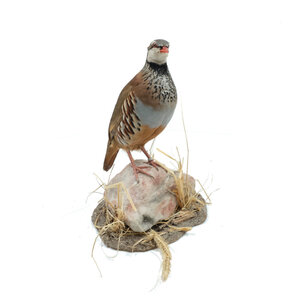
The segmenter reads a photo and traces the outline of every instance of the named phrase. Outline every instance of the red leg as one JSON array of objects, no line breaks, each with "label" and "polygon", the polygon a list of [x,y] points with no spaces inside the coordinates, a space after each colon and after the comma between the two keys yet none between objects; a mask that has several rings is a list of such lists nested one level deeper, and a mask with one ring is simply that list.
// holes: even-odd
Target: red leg
[{"label": "red leg", "polygon": [[134,173],[135,176],[137,181],[139,182],[138,177],[138,173],[140,173],[144,174],[153,178],[153,176],[143,170],[143,168],[147,168],[144,166],[139,166],[141,167],[136,166],[136,165],[132,156],[129,150],[128,149],[127,153],[131,162],[131,163]]},{"label": "red leg", "polygon": [[148,153],[144,147],[141,148],[141,149],[143,153],[147,156],[148,160],[148,163],[154,167],[158,170],[158,166],[161,166],[155,162],[154,161],[153,159]]}]

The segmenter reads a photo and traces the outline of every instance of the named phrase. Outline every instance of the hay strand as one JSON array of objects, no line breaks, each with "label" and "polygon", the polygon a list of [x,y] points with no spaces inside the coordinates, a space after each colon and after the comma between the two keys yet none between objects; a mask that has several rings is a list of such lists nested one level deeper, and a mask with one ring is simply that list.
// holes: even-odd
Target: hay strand
[{"label": "hay strand", "polygon": [[148,243],[153,240],[160,251],[162,256],[162,269],[161,280],[166,281],[168,277],[170,272],[171,264],[170,262],[172,257],[169,248],[168,243],[162,238],[161,234],[152,229],[148,232],[144,232],[145,236],[133,245],[133,248],[137,246],[140,243],[145,244],[143,243]]},{"label": "hay strand", "polygon": [[191,227],[178,227],[170,225],[169,224],[169,228],[171,228],[171,232],[174,231],[182,231],[187,232],[191,230],[193,228]]},{"label": "hay strand", "polygon": [[99,236],[100,238],[100,234],[99,232],[95,239],[92,247],[91,256],[99,272],[101,278],[102,276],[102,274],[99,266],[94,256],[94,251],[97,239],[98,239]]},{"label": "hay strand", "polygon": [[162,281],[166,281],[168,277],[170,272],[171,264],[170,262],[172,257],[168,245],[161,236],[160,234],[153,230],[151,230],[151,234],[153,235],[153,238],[158,248],[160,249],[162,256],[163,261],[162,262],[162,276],[161,274]]},{"label": "hay strand", "polygon": [[[138,211],[137,210],[129,193],[123,182],[119,182],[114,184],[109,185],[105,185],[105,189],[118,188],[118,195],[119,193],[119,188],[121,187],[125,193],[131,205],[134,210],[134,211]],[[118,196],[119,198],[119,195]]]}]

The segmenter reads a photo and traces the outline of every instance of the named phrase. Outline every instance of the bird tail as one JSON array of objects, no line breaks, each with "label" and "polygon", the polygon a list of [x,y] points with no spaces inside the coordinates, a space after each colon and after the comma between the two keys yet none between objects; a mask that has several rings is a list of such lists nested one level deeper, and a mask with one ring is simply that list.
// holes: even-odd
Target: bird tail
[{"label": "bird tail", "polygon": [[118,153],[119,149],[113,142],[109,141],[108,142],[105,159],[104,161],[103,168],[106,171],[108,171],[112,166]]}]

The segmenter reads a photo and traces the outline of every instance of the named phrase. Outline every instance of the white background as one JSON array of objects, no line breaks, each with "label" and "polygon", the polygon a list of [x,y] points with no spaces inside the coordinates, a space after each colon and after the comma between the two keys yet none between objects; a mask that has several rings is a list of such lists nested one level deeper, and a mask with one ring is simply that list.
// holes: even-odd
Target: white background
[{"label": "white background", "polygon": [[[173,1],[54,1],[2,1],[0,5],[0,128],[1,132],[0,199],[1,245],[0,249],[1,299],[126,299],[153,299],[193,297],[201,299],[300,299],[299,192],[300,149],[299,145],[300,55],[300,13],[298,1]],[[173,258],[170,277],[166,283],[157,283],[160,275],[160,256],[158,251],[136,254],[120,253],[114,258],[106,258],[117,254],[96,242],[95,256],[102,273],[101,277],[90,255],[96,233],[89,218],[101,195],[86,196],[98,186],[94,173],[106,182],[109,176],[102,168],[106,145],[108,123],[120,90],[144,65],[147,45],[155,38],[166,38],[170,43],[169,67],[178,90],[179,102],[175,115],[165,131],[156,139],[155,146],[176,157],[176,146],[186,158],[186,148],[181,117],[182,103],[190,148],[190,173],[204,184],[208,192],[214,192],[206,223],[194,229],[178,242],[170,246]],[[117,157],[114,175],[129,162],[124,152]],[[155,151],[156,158],[171,166],[171,162]],[[135,159],[143,156],[139,153],[133,153]]]}]

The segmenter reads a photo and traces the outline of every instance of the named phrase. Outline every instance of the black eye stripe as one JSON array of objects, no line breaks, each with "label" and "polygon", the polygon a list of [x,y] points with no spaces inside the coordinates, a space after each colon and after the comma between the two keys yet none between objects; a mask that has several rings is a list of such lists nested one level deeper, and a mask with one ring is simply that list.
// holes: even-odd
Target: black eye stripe
[{"label": "black eye stripe", "polygon": [[169,48],[169,44],[166,45],[153,43],[154,44],[152,44],[148,47],[148,51],[149,50],[153,48],[158,48],[163,49],[161,48],[165,47]]},{"label": "black eye stripe", "polygon": [[155,44],[151,46],[157,48],[161,48],[165,47],[169,48],[169,46],[167,45],[159,45]]}]

